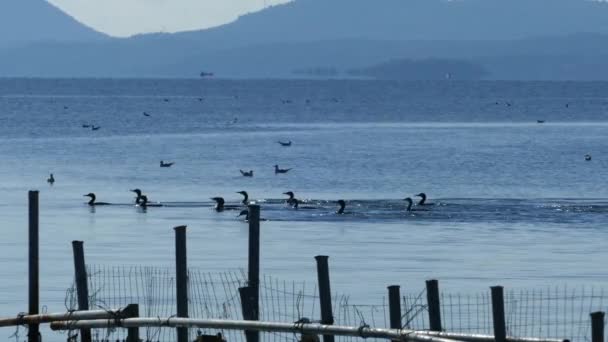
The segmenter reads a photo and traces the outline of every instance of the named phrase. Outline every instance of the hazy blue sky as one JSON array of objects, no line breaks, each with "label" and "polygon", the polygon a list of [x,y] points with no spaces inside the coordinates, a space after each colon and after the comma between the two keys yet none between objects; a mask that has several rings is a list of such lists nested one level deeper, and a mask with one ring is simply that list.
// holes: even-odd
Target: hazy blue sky
[{"label": "hazy blue sky", "polygon": [[258,10],[267,5],[282,3],[288,0],[47,0],[84,23],[100,31],[117,36],[125,36],[145,32],[171,32],[196,29],[219,25],[233,20],[240,14]]}]

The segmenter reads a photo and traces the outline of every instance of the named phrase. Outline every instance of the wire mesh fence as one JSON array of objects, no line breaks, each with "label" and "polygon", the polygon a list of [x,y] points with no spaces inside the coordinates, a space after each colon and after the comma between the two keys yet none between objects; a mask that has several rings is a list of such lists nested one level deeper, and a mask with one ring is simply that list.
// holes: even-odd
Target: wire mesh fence
[{"label": "wire mesh fence", "polygon": [[[579,287],[573,288],[557,287],[529,290],[505,290],[504,301],[508,336],[568,339],[572,341],[591,341],[589,312],[608,310],[608,299],[602,288]],[[173,317],[176,311],[175,270],[168,268],[133,266],[113,266],[87,265],[90,308],[120,308],[132,303],[140,304],[140,316],[153,317]],[[208,319],[243,319],[239,289],[247,284],[245,271],[239,270],[211,273],[191,268],[188,273],[189,317]],[[316,282],[300,282],[283,280],[267,275],[260,278],[260,320],[280,322],[294,322],[303,320],[320,321],[319,297]],[[441,292],[440,301],[442,327],[444,331],[493,335],[492,308],[490,290],[485,292],[469,294]],[[388,297],[378,298],[377,304],[357,304],[346,294],[332,293],[334,324],[349,326],[369,326],[386,328],[390,326]],[[403,294],[401,298],[402,325],[405,329],[429,330],[429,322],[426,292],[422,285],[421,290]],[[176,340],[175,328],[142,328],[139,333],[143,341],[163,342]],[[122,329],[97,329],[93,331],[94,341],[122,341],[126,339],[126,331]],[[215,331],[190,329],[190,341],[195,340],[197,334],[214,334],[221,332],[227,341],[244,341],[244,334],[240,331]],[[293,342],[298,340],[298,336],[285,333],[261,333],[261,342]],[[66,294],[66,306],[70,309],[75,309],[77,305],[76,294],[72,285]],[[353,342],[358,337],[336,337],[337,341]]]}]

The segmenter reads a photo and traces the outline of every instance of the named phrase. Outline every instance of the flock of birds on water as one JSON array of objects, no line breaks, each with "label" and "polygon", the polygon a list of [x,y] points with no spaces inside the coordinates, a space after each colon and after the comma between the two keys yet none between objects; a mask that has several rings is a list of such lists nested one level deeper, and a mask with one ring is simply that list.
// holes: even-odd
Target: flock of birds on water
[{"label": "flock of birds on water", "polygon": [[[246,223],[249,219],[249,215],[248,206],[257,202],[249,200],[249,194],[245,191],[238,191],[237,193],[242,195],[243,199],[239,203],[227,204],[223,197],[214,197],[210,198],[215,204],[212,209],[217,212],[232,211],[239,211],[237,218],[243,217]],[[172,203],[150,202],[147,195],[144,194],[141,189],[131,189],[130,191],[136,194],[135,202],[131,204],[144,210],[151,207],[177,207],[186,202]],[[420,193],[414,196],[421,198],[415,203],[411,197],[404,198],[405,204],[404,209],[406,212],[417,211],[428,211],[430,206],[434,206],[434,203],[428,203],[426,193]],[[288,197],[280,201],[293,210],[315,210],[324,209],[321,207],[307,205],[307,202],[301,200],[295,197],[293,190],[282,193]],[[83,196],[89,198],[87,205],[91,207],[101,206],[122,205],[105,202],[98,202],[95,193],[89,193]],[[346,211],[346,201],[341,199],[334,202],[338,207],[334,214],[339,215],[346,215],[353,213]],[[262,222],[267,220],[261,218]]]},{"label": "flock of birds on water", "polygon": [[[210,199],[216,204],[212,207],[216,212],[233,211],[239,211],[238,218],[243,217],[246,223],[249,219],[249,212],[246,207],[257,202],[249,200],[249,194],[245,191],[238,191],[243,197],[241,202],[237,204],[227,204],[223,197],[214,197]],[[131,189],[137,195],[134,202],[130,204],[145,210],[151,207],[178,207],[180,204],[190,206],[200,204],[200,202],[195,203],[175,202],[150,202],[147,196],[139,189]],[[293,210],[320,210],[325,208],[315,206],[311,206],[309,202],[298,199],[292,191],[282,193],[289,198],[278,201],[283,203],[289,208]],[[421,198],[416,203],[410,196],[403,199],[405,202],[404,211],[408,212],[417,211],[429,211],[433,203],[427,203],[427,195],[424,193],[418,193],[415,197]],[[125,205],[105,202],[98,202],[95,193],[89,193],[83,196],[90,198],[86,204],[90,207],[114,205]],[[354,213],[345,211],[346,207],[346,201],[341,199],[334,202],[339,207],[331,213],[338,215],[352,214]],[[274,174],[287,174],[292,168],[281,168],[277,165],[274,165]],[[93,124],[83,123],[81,128],[90,129],[94,131],[100,130],[101,126]],[[254,177],[254,170],[240,170],[240,174],[244,177]],[[170,168],[176,163],[160,160],[160,168]],[[280,141],[276,142],[283,147],[288,147],[292,146],[292,140]],[[55,178],[52,172],[46,181],[52,186],[55,182]],[[590,154],[586,154],[583,159],[590,162],[592,158]],[[289,104],[292,100],[282,100],[282,104]],[[235,124],[238,122],[238,118],[234,118],[230,123]],[[150,113],[144,111],[143,115],[147,117],[151,117]],[[544,124],[545,120],[538,119],[537,124]],[[511,107],[511,103],[505,102],[506,106]],[[169,99],[165,98],[163,102],[169,102]],[[339,102],[334,97],[333,102]],[[310,104],[310,99],[305,101]],[[204,101],[200,97],[198,101]],[[496,102],[496,106],[502,103]],[[69,109],[66,105],[64,109]],[[566,108],[570,106],[567,103]]]},{"label": "flock of birds on water", "polygon": [[[215,197],[209,198],[216,204],[212,207],[216,212],[233,211],[240,211],[237,217],[243,217],[246,223],[249,219],[249,212],[246,206],[257,203],[249,200],[249,194],[245,191],[238,191],[243,197],[242,201],[238,204],[226,204],[224,197]],[[180,204],[168,202],[164,203],[158,202],[150,202],[147,195],[143,193],[141,189],[134,189],[129,190],[137,195],[133,205],[144,210],[151,207],[165,207],[163,206],[176,207]],[[434,205],[434,203],[428,203],[426,193],[420,193],[414,196],[421,198],[415,203],[411,197],[404,198],[405,203],[404,210],[408,212],[415,211],[429,211],[426,207]],[[307,210],[322,209],[319,207],[307,205],[307,202],[297,199],[293,190],[282,193],[289,198],[282,200],[287,206],[294,210]],[[92,192],[84,195],[90,199],[86,204],[90,207],[117,205],[123,205],[105,202],[98,202],[96,194]],[[333,213],[339,215],[352,214],[346,211],[346,201],[342,199],[335,201],[339,208]],[[281,168],[277,165],[273,165],[275,174],[286,174],[293,168]],[[171,167],[176,163],[160,160],[160,168],[167,168]],[[243,177],[254,177],[254,170],[247,171],[239,170]],[[277,143],[284,147],[288,147],[292,146],[292,140],[286,141],[277,141]],[[46,181],[52,186],[56,181],[53,172]],[[191,207],[194,205],[190,204],[187,206]],[[267,221],[261,218],[262,221]],[[184,204],[184,202],[178,202]]]}]

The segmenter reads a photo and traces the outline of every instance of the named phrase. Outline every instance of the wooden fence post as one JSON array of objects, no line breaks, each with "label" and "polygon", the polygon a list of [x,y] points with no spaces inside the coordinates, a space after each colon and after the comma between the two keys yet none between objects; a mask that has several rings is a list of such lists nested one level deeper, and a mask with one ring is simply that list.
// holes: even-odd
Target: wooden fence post
[{"label": "wooden fence post", "polygon": [[429,321],[429,327],[431,331],[442,331],[441,313],[440,306],[440,297],[438,284],[438,280],[427,280],[426,283],[427,303],[428,307]]},{"label": "wooden fence post", "polygon": [[492,309],[493,315],[493,321],[495,341],[498,342],[506,342],[506,328],[504,306],[504,301],[503,286],[492,286],[491,289]]},{"label": "wooden fence post", "polygon": [[[39,191],[29,191],[28,196],[29,226],[29,240],[28,275],[29,279],[28,283],[29,289],[28,288],[29,314],[32,315],[39,314]],[[28,324],[28,342],[38,342],[40,338],[39,325],[37,324]]]},{"label": "wooden fence post", "polygon": [[[78,310],[89,310],[89,306],[88,283],[84,253],[83,242],[81,241],[72,241],[74,263],[76,287],[78,303]],[[81,342],[91,342],[92,338],[90,329],[81,329],[80,332]]]},{"label": "wooden fence post", "polygon": [[[321,314],[321,324],[332,325],[334,322],[332,310],[331,293],[328,262],[328,256],[320,256],[315,257],[317,265],[319,295]],[[334,342],[334,335],[323,335],[324,342]]]},{"label": "wooden fence post", "polygon": [[[243,317],[244,320],[249,320],[253,321],[258,320],[255,310],[256,304],[256,292],[258,289],[252,286],[247,286],[239,288],[239,292],[241,301]],[[247,342],[258,342],[260,339],[260,331],[253,331],[245,330],[245,336]]]},{"label": "wooden fence post", "polygon": [[254,287],[255,291],[249,294],[253,296],[251,304],[251,320],[259,320],[259,291],[260,275],[259,277],[260,269],[260,205],[248,205],[249,215],[249,230],[248,253],[248,287]]},{"label": "wooden fence post", "polygon": [[[139,317],[139,305],[137,304],[129,304],[122,312],[125,317],[130,318],[135,318]],[[139,329],[138,327],[134,327],[132,328],[128,328],[128,333],[126,342],[140,342],[139,333]]]},{"label": "wooden fence post", "polygon": [[400,286],[396,285],[388,286],[389,315],[390,317],[390,329],[402,329],[401,312]]},{"label": "wooden fence post", "polygon": [[594,312],[589,315],[591,316],[592,336],[591,342],[604,342],[604,324],[605,312]]},{"label": "wooden fence post", "polygon": [[[186,239],[186,226],[179,226],[174,228],[175,232],[175,244],[176,266],[176,285],[177,317],[188,317],[188,273],[187,262]],[[183,327],[179,328],[176,328],[177,332],[177,342],[188,342],[188,328]]]}]

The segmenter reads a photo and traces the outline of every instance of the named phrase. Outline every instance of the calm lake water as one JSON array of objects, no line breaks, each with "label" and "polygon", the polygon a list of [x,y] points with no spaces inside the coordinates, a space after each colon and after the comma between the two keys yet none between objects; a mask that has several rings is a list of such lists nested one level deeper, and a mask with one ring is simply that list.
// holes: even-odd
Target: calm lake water
[{"label": "calm lake water", "polygon": [[[242,189],[262,205],[262,216],[270,220],[262,223],[262,272],[282,279],[316,281],[314,255],[330,255],[332,289],[351,294],[353,302],[372,302],[385,294],[387,285],[399,284],[412,293],[424,288],[424,279],[439,278],[443,289],[462,292],[486,290],[488,286],[500,284],[510,288],[533,288],[556,284],[608,286],[604,262],[608,257],[606,221],[608,208],[608,83],[425,82],[319,81],[79,80],[0,79],[0,215],[3,220],[0,247],[0,305],[3,317],[27,310],[27,190],[39,188],[41,204],[41,303],[51,311],[64,311],[65,289],[70,286],[73,272],[71,240],[84,240],[88,264],[173,266],[173,226],[188,225],[189,266],[211,271],[246,267],[247,225],[232,211],[214,212],[210,197],[222,196],[232,204],[239,204]],[[424,191],[435,204],[426,211],[406,212],[403,199]],[[132,205],[134,187],[168,206],[144,211]],[[279,201],[289,189],[315,209],[295,211]],[[90,209],[83,195],[93,191],[100,201],[123,204]],[[347,215],[334,215],[338,198],[347,200]],[[292,169],[288,174],[274,175],[273,165]],[[239,169],[254,170],[254,178],[241,177]],[[159,168],[159,160],[176,162],[172,168]],[[45,182],[51,171],[57,182],[51,187]],[[278,140],[294,142],[291,147],[280,147]],[[99,130],[84,129],[82,124],[100,126]]]}]

